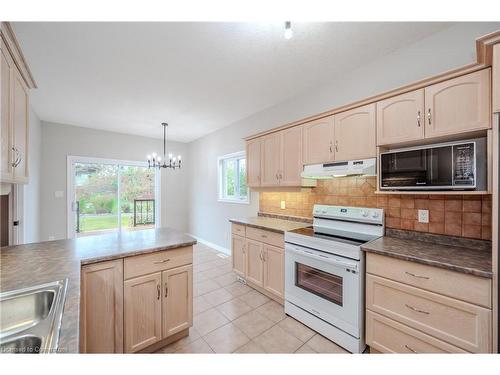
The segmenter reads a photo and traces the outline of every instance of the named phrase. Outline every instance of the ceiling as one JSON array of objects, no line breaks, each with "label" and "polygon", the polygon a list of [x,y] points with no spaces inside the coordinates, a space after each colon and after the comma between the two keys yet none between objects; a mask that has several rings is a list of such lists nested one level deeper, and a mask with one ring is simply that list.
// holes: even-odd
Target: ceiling
[{"label": "ceiling", "polygon": [[448,27],[452,23],[292,23],[294,36],[290,41],[283,38],[283,23],[62,23],[16,22],[13,27],[38,86],[31,96],[32,105],[41,120],[159,138],[162,136],[161,122],[169,121],[169,139],[184,142],[189,142],[328,81],[335,77]]}]

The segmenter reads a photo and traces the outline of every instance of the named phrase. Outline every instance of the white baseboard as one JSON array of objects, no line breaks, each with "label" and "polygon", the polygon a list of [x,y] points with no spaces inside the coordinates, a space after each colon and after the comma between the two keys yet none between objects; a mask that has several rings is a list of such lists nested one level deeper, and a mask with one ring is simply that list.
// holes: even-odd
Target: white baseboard
[{"label": "white baseboard", "polygon": [[193,237],[199,242],[216,250],[228,255],[231,255],[231,250],[222,246],[215,244],[197,236],[189,233],[187,234]]}]

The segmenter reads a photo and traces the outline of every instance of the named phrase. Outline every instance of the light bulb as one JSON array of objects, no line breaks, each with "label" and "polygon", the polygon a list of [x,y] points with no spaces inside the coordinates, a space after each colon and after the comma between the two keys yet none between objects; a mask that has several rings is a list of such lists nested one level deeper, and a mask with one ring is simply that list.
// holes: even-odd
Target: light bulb
[{"label": "light bulb", "polygon": [[173,156],[172,153],[169,153],[169,159],[172,159]]},{"label": "light bulb", "polygon": [[147,155],[147,159],[150,160],[151,160],[151,155]]},{"label": "light bulb", "polygon": [[284,35],[285,39],[289,40],[290,39],[293,37],[293,32],[291,28],[291,23],[292,22],[289,21],[285,22],[285,28]]},{"label": "light bulb", "polygon": [[178,155],[178,159],[180,162],[181,158],[181,155]]},{"label": "light bulb", "polygon": [[157,155],[158,154],[154,153],[152,155],[153,159],[155,159]]},{"label": "light bulb", "polygon": [[173,161],[175,164],[176,158],[176,157],[173,157]]},{"label": "light bulb", "polygon": [[159,157],[157,159],[159,163],[161,161],[161,157]]}]

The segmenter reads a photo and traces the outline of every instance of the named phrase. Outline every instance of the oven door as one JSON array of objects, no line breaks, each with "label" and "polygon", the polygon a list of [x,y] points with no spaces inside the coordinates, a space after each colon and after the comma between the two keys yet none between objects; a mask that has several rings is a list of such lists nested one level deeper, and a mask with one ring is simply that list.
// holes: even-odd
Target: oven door
[{"label": "oven door", "polygon": [[292,244],[285,243],[285,299],[292,303],[355,337],[360,337],[361,306],[361,262],[335,255]]}]

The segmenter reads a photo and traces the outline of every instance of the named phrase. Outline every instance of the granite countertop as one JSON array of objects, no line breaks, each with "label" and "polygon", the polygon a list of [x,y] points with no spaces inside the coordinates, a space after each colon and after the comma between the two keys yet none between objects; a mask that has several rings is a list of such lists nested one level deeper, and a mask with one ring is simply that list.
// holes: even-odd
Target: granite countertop
[{"label": "granite countertop", "polygon": [[360,247],[364,251],[383,255],[455,271],[487,278],[492,278],[492,263],[491,250],[477,248],[467,247],[417,240],[413,239],[384,236],[369,242]]},{"label": "granite countertop", "polygon": [[231,222],[248,226],[263,229],[268,230],[279,233],[284,233],[284,232],[306,227],[311,226],[310,223],[295,221],[274,218],[261,216],[256,217],[238,218],[233,218],[229,220]]},{"label": "granite countertop", "polygon": [[68,285],[60,334],[59,351],[69,353],[77,353],[79,349],[80,274],[81,265],[122,258],[147,253],[194,245],[196,240],[174,229],[164,228],[85,237],[69,240],[59,240],[0,248],[0,292],[27,287],[58,280],[68,278]]}]

